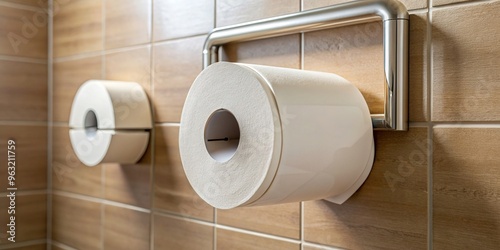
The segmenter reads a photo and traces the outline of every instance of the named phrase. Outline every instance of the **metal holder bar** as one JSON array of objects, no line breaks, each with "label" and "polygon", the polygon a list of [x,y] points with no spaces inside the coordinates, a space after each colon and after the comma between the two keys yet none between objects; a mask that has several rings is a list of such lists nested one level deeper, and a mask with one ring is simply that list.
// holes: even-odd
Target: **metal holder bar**
[{"label": "metal holder bar", "polygon": [[253,40],[290,34],[320,30],[379,20],[383,20],[383,36],[385,87],[385,97],[384,114],[372,114],[373,129],[405,131],[408,129],[408,37],[409,16],[406,7],[397,0],[361,0],[351,2],[267,19],[214,29],[208,36],[203,49],[203,69],[219,60],[218,50],[220,46],[232,42]]}]

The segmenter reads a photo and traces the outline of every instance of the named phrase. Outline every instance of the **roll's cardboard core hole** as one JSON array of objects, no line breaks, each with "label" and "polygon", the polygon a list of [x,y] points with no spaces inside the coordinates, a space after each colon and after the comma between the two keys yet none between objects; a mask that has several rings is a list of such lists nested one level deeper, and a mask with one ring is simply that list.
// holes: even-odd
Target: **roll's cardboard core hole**
[{"label": "roll's cardboard core hole", "polygon": [[91,110],[89,110],[85,116],[84,125],[85,132],[88,139],[93,139],[96,135],[98,126],[96,114]]},{"label": "roll's cardboard core hole", "polygon": [[219,109],[212,113],[206,123],[204,137],[206,149],[210,156],[215,160],[219,162],[225,162],[232,158],[238,148],[240,136],[240,129],[237,120],[231,112],[225,109]]}]

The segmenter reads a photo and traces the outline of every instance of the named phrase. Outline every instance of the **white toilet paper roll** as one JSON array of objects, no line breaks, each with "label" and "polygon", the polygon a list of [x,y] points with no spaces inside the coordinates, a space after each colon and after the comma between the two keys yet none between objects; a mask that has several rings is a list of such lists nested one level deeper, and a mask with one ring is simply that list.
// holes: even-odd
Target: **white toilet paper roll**
[{"label": "white toilet paper roll", "polygon": [[341,77],[332,74],[244,64],[237,64],[221,62],[211,65],[200,74],[191,87],[182,112],[179,143],[183,167],[190,183],[199,196],[212,206],[223,209],[245,206],[272,204],[328,198],[335,203],[342,203],[360,187],[370,172],[374,155],[374,145],[371,119],[367,104],[357,88]]},{"label": "white toilet paper roll", "polygon": [[69,123],[70,127],[70,138],[72,146],[78,158],[87,166],[94,166],[100,163],[111,163],[132,164],[137,162],[146,150],[149,139],[149,131],[152,127],[151,111],[146,93],[138,83],[132,82],[109,81],[101,80],[89,80],[80,87],[76,94],[72,105]]},{"label": "white toilet paper roll", "polygon": [[72,146],[78,157],[86,166],[95,166],[100,163],[112,163],[131,164],[135,163],[141,158],[147,147],[149,140],[149,132],[143,131],[126,131],[104,130],[98,130],[90,137],[87,131],[71,129],[70,132],[70,138]]}]

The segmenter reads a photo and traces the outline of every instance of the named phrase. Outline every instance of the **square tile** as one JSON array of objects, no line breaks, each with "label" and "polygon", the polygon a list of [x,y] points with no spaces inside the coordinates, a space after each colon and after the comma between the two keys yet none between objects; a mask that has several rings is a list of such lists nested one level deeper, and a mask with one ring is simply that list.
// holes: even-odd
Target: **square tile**
[{"label": "square tile", "polygon": [[60,3],[54,7],[53,47],[54,49],[53,53],[54,57],[61,57],[90,52],[99,51],[103,49],[102,14],[102,0],[74,0],[70,1],[55,1]]},{"label": "square tile", "polygon": [[212,249],[213,243],[213,227],[197,223],[180,218],[170,217],[154,214],[154,249],[178,249],[189,250]]},{"label": "square tile", "polygon": [[500,48],[498,44],[500,37],[497,26],[492,24],[499,23],[500,1],[495,1],[472,5],[461,5],[457,7],[433,10],[432,31],[433,73],[432,94],[433,92],[432,121],[500,121],[500,110],[496,107],[500,105],[500,70]]},{"label": "square tile", "polygon": [[12,150],[15,154],[15,185],[19,191],[47,189],[47,127],[36,125],[0,125],[0,138],[3,138],[0,142],[0,160],[4,165],[4,170],[0,171],[1,188],[4,192],[8,186],[7,180],[8,140],[13,140],[15,148]]},{"label": "square tile", "polygon": [[2,90],[0,93],[0,120],[21,121],[47,121],[47,64],[41,64],[4,61],[0,61],[0,74],[2,77]]},{"label": "square tile", "polygon": [[154,90],[155,122],[179,122],[184,102],[190,87],[193,82],[202,69],[202,49],[206,36],[195,37],[177,40],[155,45],[154,52]]},{"label": "square tile", "polygon": [[151,46],[146,46],[146,47],[106,54],[105,57],[105,79],[107,80],[128,81],[137,82],[143,87],[147,94],[151,97]]},{"label": "square tile", "polygon": [[376,152],[374,165],[368,178],[358,191],[342,205],[338,205],[325,201],[312,201],[304,203],[304,232],[306,241],[342,248],[357,249],[425,249],[427,245],[427,172],[428,166],[427,157],[429,150],[426,128],[412,128],[407,132],[396,133],[389,131],[379,131],[375,133]]},{"label": "square tile", "polygon": [[256,250],[263,249],[270,250],[274,250],[291,249],[300,250],[300,244],[294,243],[258,236],[232,231],[221,229],[217,229],[217,249],[237,249]]},{"label": "square tile", "polygon": [[0,54],[5,55],[47,59],[48,37],[47,33],[48,19],[46,12],[44,10],[34,11],[22,9],[12,8],[4,6],[0,6],[0,35]]},{"label": "square tile", "polygon": [[102,187],[102,166],[88,167],[81,163],[75,154],[71,145],[69,134],[69,128],[64,126],[54,126],[52,132],[53,130],[52,184],[54,190],[58,190],[76,193],[100,198],[103,196]]},{"label": "square tile", "polygon": [[284,36],[273,38],[228,44],[222,47],[221,53],[222,61],[256,64],[279,67],[293,68],[298,69],[300,68],[300,35],[287,35],[289,36]]},{"label": "square tile", "polygon": [[355,85],[360,90],[364,97],[372,114],[382,114],[384,111],[384,84],[385,80],[383,68],[382,27],[381,21],[370,23],[306,33],[304,36],[304,69],[309,70],[334,73],[343,77]]},{"label": "square tile", "polygon": [[285,204],[267,206],[245,207],[226,210],[217,209],[217,223],[220,224],[269,234],[298,239],[300,238],[300,203],[289,203]]},{"label": "square tile", "polygon": [[53,121],[60,122],[68,122],[72,103],[75,95],[78,89],[85,81],[93,79],[102,79],[102,56],[97,56],[69,61],[57,62],[53,63],[53,88],[52,92],[53,96]]},{"label": "square tile", "polygon": [[102,165],[104,168],[105,181],[104,194],[106,199],[141,207],[150,208],[151,204],[151,173],[152,169],[151,150],[151,142],[143,157],[135,164],[128,164],[130,165],[107,163]]},{"label": "square tile", "polygon": [[105,28],[105,43],[106,49],[119,48],[134,45],[147,43],[151,41],[151,31],[152,29],[151,18],[152,0],[136,0],[132,1],[112,0],[106,0],[105,17],[106,15]]},{"label": "square tile", "polygon": [[195,192],[192,188],[187,179],[182,165],[179,153],[178,138],[179,127],[175,126],[156,126],[154,165],[154,204],[155,208],[164,210],[190,217],[197,218],[207,221],[213,221],[214,212],[213,208],[203,201]]},{"label": "square tile", "polygon": [[154,0],[154,40],[157,41],[205,34],[211,31],[214,27],[214,5],[215,1],[185,0],[181,2],[174,0]]},{"label": "square tile", "polygon": [[[11,221],[7,219],[11,216],[15,216],[15,239],[16,243],[34,240],[41,240],[46,238],[46,231],[47,226],[46,222],[47,218],[47,195],[45,194],[27,195],[17,192],[15,198],[15,214],[8,214],[9,208],[10,198],[3,195],[0,198],[0,212],[2,215],[2,227],[6,231],[2,230],[2,235],[10,237],[7,233],[8,227],[5,225]],[[6,239],[2,239],[0,242],[0,248],[4,249],[3,246],[10,245],[11,242]]]},{"label": "square tile", "polygon": [[498,152],[500,145],[500,128],[481,128],[435,127],[434,131],[433,184],[433,243],[434,249],[468,249],[472,248],[479,249],[496,249],[500,244],[500,212],[500,202],[498,198],[500,194],[500,169],[499,165],[500,159]]},{"label": "square tile", "polygon": [[300,11],[300,0],[282,0],[268,1],[264,0],[244,1],[245,2],[230,0],[218,0],[216,3],[216,26],[220,27],[267,18],[288,14]]},{"label": "square tile", "polygon": [[150,235],[150,214],[148,213],[123,208],[106,205],[104,205],[104,223],[103,227],[104,249],[149,249]]},{"label": "square tile", "polygon": [[101,215],[101,204],[93,202],[57,195],[53,195],[52,214],[52,239],[74,248],[81,249],[87,249],[91,250],[96,249],[101,249],[102,244],[101,227],[102,220]]}]

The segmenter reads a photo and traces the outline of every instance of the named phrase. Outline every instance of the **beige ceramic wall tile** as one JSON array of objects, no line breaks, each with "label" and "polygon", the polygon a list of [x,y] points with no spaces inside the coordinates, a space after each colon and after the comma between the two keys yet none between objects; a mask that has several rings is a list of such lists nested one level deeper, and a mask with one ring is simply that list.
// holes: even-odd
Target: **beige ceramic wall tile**
[{"label": "beige ceramic wall tile", "polygon": [[185,99],[189,89],[196,76],[201,72],[202,62],[202,48],[205,40],[205,36],[199,36],[197,37],[189,38],[172,41],[156,45],[154,49],[154,61],[155,67],[154,90],[155,122],[179,122]]},{"label": "beige ceramic wall tile", "polygon": [[500,169],[499,165],[500,159],[498,152],[500,145],[500,128],[443,128],[434,128],[433,199],[433,243],[434,249],[496,249],[500,244],[500,231],[498,225],[500,225],[500,178]]},{"label": "beige ceramic wall tile", "polygon": [[151,173],[152,169],[151,150],[151,142],[148,148],[139,162],[135,164],[126,165],[114,164],[103,164],[105,175],[105,198],[111,200],[119,202],[147,208],[151,207]]},{"label": "beige ceramic wall tile", "polygon": [[280,250],[285,249],[294,250],[292,249],[299,250],[300,248],[300,244],[283,241],[247,234],[221,229],[217,229],[217,249],[236,249],[257,250],[261,249],[272,250]]},{"label": "beige ceramic wall tile", "polygon": [[18,56],[36,58],[47,58],[48,37],[47,34],[47,24],[48,20],[46,12],[41,9],[37,12],[33,11],[0,6],[0,35],[0,54],[3,55]]},{"label": "beige ceramic wall tile", "polygon": [[40,1],[30,0],[1,0],[0,2],[2,1],[6,2],[10,2],[20,4],[31,6],[41,7],[44,8],[46,7],[46,2],[48,1],[42,1],[40,4]]},{"label": "beige ceramic wall tile", "polygon": [[328,247],[324,246],[312,245],[304,245],[303,250],[338,250],[338,248]]},{"label": "beige ceramic wall tile", "polygon": [[15,165],[16,169],[15,174],[15,185],[19,191],[23,190],[45,189],[47,186],[47,126],[36,126],[16,125],[14,126],[0,125],[0,138],[3,138],[0,142],[0,162],[4,162],[4,170],[0,172],[1,190],[6,190],[8,186],[7,178],[8,146],[8,140],[13,140],[15,148],[12,150],[15,154]]},{"label": "beige ceramic wall tile", "polygon": [[105,28],[106,49],[123,47],[128,46],[147,43],[151,41],[151,12],[152,0],[137,0],[133,1],[111,0],[105,0],[106,8],[105,13],[106,17]]},{"label": "beige ceramic wall tile", "polygon": [[427,92],[428,88],[427,73],[427,63],[428,59],[427,46],[427,14],[423,13],[424,14],[414,14],[410,15],[409,45],[409,94],[408,92],[409,100],[409,120],[413,122],[422,121],[429,121],[428,102],[428,97]]},{"label": "beige ceramic wall tile", "polygon": [[100,165],[93,167],[88,167],[82,164],[76,156],[71,145],[69,137],[69,131],[68,127],[54,126],[52,131],[53,135],[53,148],[52,171],[52,181],[53,189],[97,197],[102,197],[102,170]]},{"label": "beige ceramic wall tile", "polygon": [[101,61],[101,56],[68,61],[54,63],[53,68],[53,121],[62,122],[68,122],[72,103],[75,95],[78,89],[85,81],[93,79],[102,79],[101,68],[102,66]]},{"label": "beige ceramic wall tile", "polygon": [[[45,244],[35,244],[37,245],[32,245],[20,247],[9,248],[9,249],[18,250],[45,250],[47,249],[47,245]],[[56,248],[50,248],[54,250]]]},{"label": "beige ceramic wall tile", "polygon": [[[303,0],[304,8],[305,10],[310,9],[328,6],[347,2],[351,2],[353,0]],[[427,0],[398,0],[402,3],[408,8],[408,10],[424,8],[428,7],[427,6]]]},{"label": "beige ceramic wall tile", "polygon": [[500,48],[498,44],[500,36],[497,25],[492,25],[500,22],[500,0],[476,5],[462,5],[458,7],[438,9],[433,12],[432,48],[433,52],[433,101],[432,120],[437,121],[500,121],[500,109],[496,108],[500,105],[500,84],[500,70]]},{"label": "beige ceramic wall tile", "polygon": [[76,199],[57,195],[53,195],[52,214],[52,239],[74,248],[91,250],[96,249],[101,249],[101,225],[102,221],[101,214],[101,204],[84,200]]},{"label": "beige ceramic wall tile", "polygon": [[203,201],[194,191],[190,185],[185,175],[180,158],[178,142],[178,132],[179,128],[175,126],[156,126],[155,148],[154,189],[154,204],[155,208],[164,210],[190,217],[198,218],[207,221],[213,221],[213,208]]},{"label": "beige ceramic wall tile", "polygon": [[268,1],[264,0],[248,1],[240,2],[242,1],[226,0],[216,1],[216,26],[219,27],[266,18],[297,12],[300,10],[300,0],[284,0]]},{"label": "beige ceramic wall tile", "polygon": [[[2,227],[6,231],[2,230],[2,236],[6,236],[10,237],[7,232],[7,228],[6,224],[11,222],[7,219],[11,216],[15,216],[15,239],[16,243],[33,240],[40,240],[46,238],[47,202],[46,194],[28,195],[21,195],[21,193],[17,192],[15,198],[15,214],[8,214],[10,198],[3,195],[0,198],[0,212],[2,215]],[[0,248],[5,250],[4,246],[11,243],[6,239],[0,239]]]},{"label": "beige ceramic wall tile", "polygon": [[150,57],[151,51],[151,46],[119,52],[106,54],[105,59],[105,77],[107,80],[128,81],[136,82],[140,84],[151,97],[151,61]]},{"label": "beige ceramic wall tile", "polygon": [[181,2],[174,0],[154,0],[154,40],[156,41],[204,34],[210,32],[214,27],[214,1],[185,0]]},{"label": "beige ceramic wall tile", "polygon": [[0,93],[0,120],[29,121],[47,121],[47,65],[43,64],[39,64],[15,62],[3,61],[0,60],[0,71],[2,91]]},{"label": "beige ceramic wall tile", "polygon": [[425,249],[427,245],[427,157],[428,153],[427,128],[411,128],[408,132],[397,133],[388,131],[375,133],[376,149],[376,156],[374,165],[368,178],[361,188],[348,200],[343,205],[338,205],[324,201],[316,201],[306,202],[304,206],[304,232],[306,241],[350,249]]},{"label": "beige ceramic wall tile", "polygon": [[380,22],[373,22],[371,23],[307,33],[305,34],[304,43],[304,69],[309,70],[335,73],[345,78],[358,87],[367,102],[370,109],[371,113],[383,113],[384,93],[383,51],[382,48],[382,26]]},{"label": "beige ceramic wall tile", "polygon": [[189,250],[212,249],[213,243],[213,232],[214,228],[210,226],[200,224],[193,222],[187,221],[181,218],[176,218],[168,217],[156,214],[154,216],[154,249],[180,249]]},{"label": "beige ceramic wall tile", "polygon": [[59,5],[55,5],[54,12],[54,24],[53,39],[54,57],[60,57],[101,50],[103,49],[102,18],[102,0],[73,0],[71,1],[59,1]]},{"label": "beige ceramic wall tile", "polygon": [[[381,23],[371,23],[356,26],[306,33],[305,38],[305,45],[304,68],[308,70],[323,71],[338,74],[351,82],[359,88],[365,98],[372,113],[383,113],[384,95],[384,79],[382,45],[382,28]],[[410,34],[409,67],[409,121],[428,121],[427,102],[427,74],[426,70],[427,50],[425,45],[427,29],[426,14],[410,15]]]},{"label": "beige ceramic wall tile", "polygon": [[298,239],[300,238],[300,203],[291,203],[287,204],[242,208],[238,208],[227,210],[217,210],[217,223],[264,233]]},{"label": "beige ceramic wall tile", "polygon": [[104,231],[103,235],[104,245],[104,249],[149,249],[150,235],[150,215],[151,214],[128,209],[105,205],[104,208]]},{"label": "beige ceramic wall tile", "polygon": [[288,35],[274,38],[229,44],[223,47],[221,51],[223,61],[256,64],[280,67],[293,68],[300,68],[300,35]]}]

